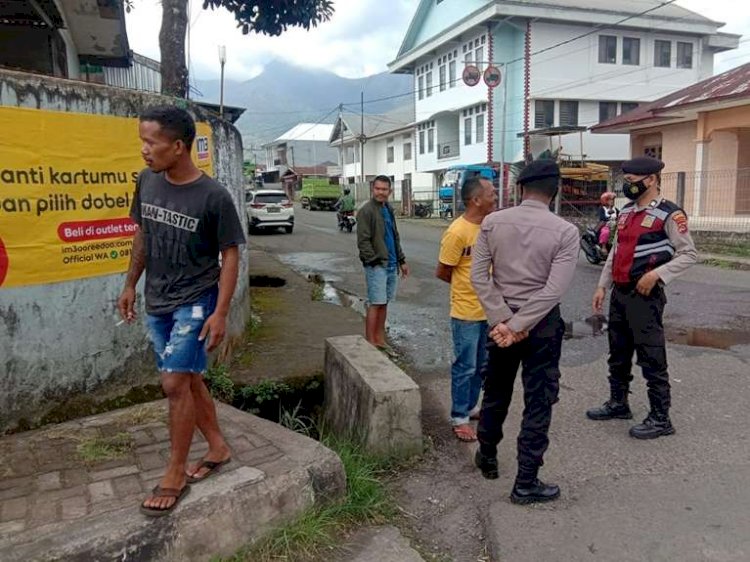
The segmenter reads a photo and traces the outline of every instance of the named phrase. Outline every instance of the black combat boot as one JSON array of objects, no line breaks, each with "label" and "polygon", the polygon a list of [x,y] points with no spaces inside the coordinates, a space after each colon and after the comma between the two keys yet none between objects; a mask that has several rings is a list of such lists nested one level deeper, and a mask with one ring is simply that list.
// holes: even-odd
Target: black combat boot
[{"label": "black combat boot", "polygon": [[481,471],[484,478],[492,480],[499,477],[498,463],[497,458],[483,455],[481,450],[477,449],[475,456],[475,464]]},{"label": "black combat boot", "polygon": [[668,435],[674,434],[675,430],[667,413],[652,410],[643,422],[630,428],[629,433],[631,437],[638,439],[652,439]]},{"label": "black combat boot", "polygon": [[586,412],[586,416],[590,419],[595,420],[628,419],[632,419],[632,414],[628,402],[628,389],[620,388],[612,388],[611,391],[610,399],[600,407],[591,409]]},{"label": "black combat boot", "polygon": [[517,480],[510,495],[511,502],[515,504],[519,504],[523,505],[527,504],[552,501],[557,499],[560,495],[560,488],[556,485],[546,484],[538,479],[530,483],[519,483]]}]

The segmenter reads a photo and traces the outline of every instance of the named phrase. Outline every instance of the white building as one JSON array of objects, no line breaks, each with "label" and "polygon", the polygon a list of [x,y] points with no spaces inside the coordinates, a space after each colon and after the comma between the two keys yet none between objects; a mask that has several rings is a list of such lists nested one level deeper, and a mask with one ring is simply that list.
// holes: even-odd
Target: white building
[{"label": "white building", "polygon": [[[524,160],[524,131],[528,131],[530,153],[536,158],[545,149],[561,150],[563,156],[607,163],[624,160],[629,156],[628,135],[592,136],[585,130],[592,125],[712,75],[714,53],[738,47],[739,37],[717,32],[723,25],[676,5],[661,6],[660,0],[629,2],[617,0],[519,0],[510,2],[497,0],[421,0],[396,59],[388,66],[392,72],[414,74],[417,139],[416,166],[418,172],[437,172],[453,165],[504,161],[514,163]],[[461,76],[468,62],[484,70],[490,60],[502,70],[503,84],[491,91],[483,82],[472,88],[463,83]]]},{"label": "white building", "polygon": [[343,167],[342,182],[356,186],[356,196],[359,201],[369,196],[369,182],[378,175],[390,176],[394,190],[394,201],[408,201],[412,199],[428,199],[432,197],[433,187],[433,178],[431,174],[417,173],[415,166],[416,154],[414,119],[414,108],[410,104],[381,115],[363,115],[345,111],[336,121],[329,140],[332,147],[339,151],[339,164]]},{"label": "white building", "polygon": [[267,173],[282,176],[291,168],[300,167],[310,167],[337,161],[338,151],[329,145],[329,140],[334,126],[330,124],[300,123],[273,141],[261,146],[264,153]]}]

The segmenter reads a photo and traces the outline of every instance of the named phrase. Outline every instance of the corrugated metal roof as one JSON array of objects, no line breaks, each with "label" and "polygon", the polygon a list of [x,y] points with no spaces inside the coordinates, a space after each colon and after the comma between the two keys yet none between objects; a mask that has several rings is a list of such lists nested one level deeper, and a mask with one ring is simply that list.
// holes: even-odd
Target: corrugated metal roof
[{"label": "corrugated metal roof", "polygon": [[279,142],[292,141],[319,141],[327,143],[329,139],[334,126],[333,124],[300,123],[276,139],[271,144]]},{"label": "corrugated metal roof", "polygon": [[604,132],[616,128],[621,129],[631,125],[639,125],[649,121],[668,117],[671,112],[696,104],[708,102],[721,102],[729,100],[746,98],[750,99],[750,62],[712,77],[639,107],[634,110],[594,126],[590,128],[595,132]]}]

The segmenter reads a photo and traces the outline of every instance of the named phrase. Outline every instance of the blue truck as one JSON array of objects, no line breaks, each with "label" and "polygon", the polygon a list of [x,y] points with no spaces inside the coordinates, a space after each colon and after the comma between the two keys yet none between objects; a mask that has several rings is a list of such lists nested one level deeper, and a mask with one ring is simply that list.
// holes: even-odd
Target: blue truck
[{"label": "blue truck", "polygon": [[440,204],[439,213],[442,218],[451,219],[454,217],[454,206],[457,210],[457,213],[463,212],[464,208],[461,198],[461,189],[466,181],[477,176],[489,180],[498,190],[499,184],[499,169],[489,165],[459,165],[450,167],[444,172],[438,194]]}]

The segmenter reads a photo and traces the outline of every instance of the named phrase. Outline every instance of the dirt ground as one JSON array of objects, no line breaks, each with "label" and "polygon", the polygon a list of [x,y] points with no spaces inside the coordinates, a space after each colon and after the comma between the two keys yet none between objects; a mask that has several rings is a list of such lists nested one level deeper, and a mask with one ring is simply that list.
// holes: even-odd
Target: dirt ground
[{"label": "dirt ground", "polygon": [[[352,310],[314,299],[320,297],[319,288],[312,282],[292,270],[264,252],[250,251],[251,303],[254,313],[254,320],[249,328],[250,333],[244,345],[235,351],[235,356],[231,366],[231,376],[236,383],[253,384],[263,380],[277,380],[309,376],[320,373],[323,369],[325,339],[329,337],[364,333],[363,319]],[[282,286],[256,286],[261,285],[278,285]]]},{"label": "dirt ground", "polygon": [[[400,365],[421,386],[423,405],[423,428],[428,444],[424,457],[392,482],[392,488],[404,516],[396,523],[427,560],[438,562],[487,561],[481,519],[482,507],[499,493],[496,486],[488,486],[485,494],[468,459],[474,446],[459,443],[452,437],[446,415],[437,397],[432,395],[435,379],[446,378],[444,372],[433,375],[420,374],[399,360]],[[250,287],[254,311],[260,316],[260,324],[251,328],[252,333],[247,344],[237,352],[231,370],[233,381],[240,383],[256,383],[262,380],[280,380],[290,377],[307,376],[323,371],[324,341],[327,337],[363,333],[363,318],[351,308],[314,300],[314,284],[265,252],[254,250],[251,254],[250,272],[256,284],[279,284],[272,279],[284,279],[285,285],[278,287]]]}]

